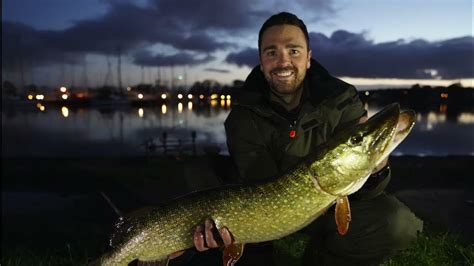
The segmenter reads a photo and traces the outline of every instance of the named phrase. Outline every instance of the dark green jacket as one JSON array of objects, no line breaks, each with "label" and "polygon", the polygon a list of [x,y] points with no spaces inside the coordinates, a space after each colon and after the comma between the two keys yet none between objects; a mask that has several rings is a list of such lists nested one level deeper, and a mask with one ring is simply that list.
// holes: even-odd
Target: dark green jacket
[{"label": "dark green jacket", "polygon": [[[345,127],[358,123],[360,117],[366,115],[366,111],[354,87],[332,76],[316,61],[312,60],[310,69],[308,69],[304,84],[304,91],[299,112],[294,122],[290,121],[279,112],[269,100],[270,91],[267,83],[259,66],[255,67],[248,77],[239,95],[233,98],[233,105],[232,110],[225,122],[225,126],[229,151],[235,162],[239,171],[239,182],[246,182],[254,180],[263,180],[276,177],[293,167],[318,146],[326,141],[332,134]],[[293,138],[289,135],[292,130],[296,132]]]}]

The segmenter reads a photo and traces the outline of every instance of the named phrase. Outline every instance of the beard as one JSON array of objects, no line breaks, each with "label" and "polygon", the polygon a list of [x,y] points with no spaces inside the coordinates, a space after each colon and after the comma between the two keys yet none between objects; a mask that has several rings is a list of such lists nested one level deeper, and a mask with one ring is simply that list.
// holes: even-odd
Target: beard
[{"label": "beard", "polygon": [[[265,77],[268,83],[271,90],[278,95],[286,95],[293,94],[301,88],[304,78],[305,73],[299,73],[298,69],[294,67],[287,67],[285,68],[276,68],[272,70],[268,73],[265,73]],[[274,75],[275,72],[283,72],[286,71],[292,71],[293,75],[291,79],[285,80],[278,80]]]}]

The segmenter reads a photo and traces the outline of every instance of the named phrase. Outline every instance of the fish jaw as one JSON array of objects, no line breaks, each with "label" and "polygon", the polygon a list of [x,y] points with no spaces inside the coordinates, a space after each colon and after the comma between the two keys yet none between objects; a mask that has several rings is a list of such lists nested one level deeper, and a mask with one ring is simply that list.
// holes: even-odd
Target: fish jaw
[{"label": "fish jaw", "polygon": [[415,124],[415,112],[411,110],[407,110],[400,113],[396,129],[395,135],[393,139],[389,144],[389,145],[385,150],[383,156],[382,155],[377,163],[377,164],[381,163],[384,159],[388,158],[389,154],[407,137],[413,128]]}]

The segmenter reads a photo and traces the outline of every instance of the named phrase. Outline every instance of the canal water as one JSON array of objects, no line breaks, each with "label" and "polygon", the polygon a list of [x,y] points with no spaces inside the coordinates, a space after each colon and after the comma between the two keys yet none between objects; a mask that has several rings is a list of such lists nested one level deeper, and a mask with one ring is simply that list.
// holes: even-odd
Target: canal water
[{"label": "canal water", "polygon": [[[170,153],[189,153],[193,146],[193,132],[195,132],[194,141],[197,153],[201,154],[206,150],[218,151],[222,154],[228,154],[225,133],[223,124],[230,111],[230,101],[214,101],[210,103],[187,102],[140,107],[134,107],[127,105],[106,105],[91,107],[71,107],[34,103],[30,102],[2,108],[2,158],[31,157],[111,157],[144,156],[148,154],[161,154],[165,151],[162,146],[165,136],[168,149],[181,142],[181,150],[166,150]],[[417,113],[417,122],[411,135],[394,151],[394,155],[442,156],[447,155],[474,155],[474,110],[457,110],[455,114],[449,112],[450,106],[442,105],[430,111],[421,111]],[[370,115],[380,110],[379,106],[365,105]]]}]

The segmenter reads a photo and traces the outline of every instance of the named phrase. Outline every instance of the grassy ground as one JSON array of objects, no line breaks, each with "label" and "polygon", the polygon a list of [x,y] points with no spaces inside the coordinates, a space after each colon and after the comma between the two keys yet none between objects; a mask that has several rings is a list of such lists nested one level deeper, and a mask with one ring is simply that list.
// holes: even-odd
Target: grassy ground
[{"label": "grassy ground", "polygon": [[[425,232],[419,236],[416,242],[408,249],[388,258],[383,262],[382,266],[414,265],[418,266],[425,265],[474,265],[474,245],[462,243],[456,235],[448,232]],[[28,265],[85,265],[92,260],[95,256],[93,249],[98,247],[92,243],[84,243],[77,242],[73,243],[68,243],[63,246],[57,247],[41,247],[31,248],[30,246],[2,247],[2,254],[1,265],[9,265],[13,266]],[[308,238],[297,234],[290,237],[280,240],[274,242],[275,254],[279,265],[299,265]]]},{"label": "grassy ground", "polygon": [[[468,244],[463,242],[456,234],[448,232],[435,232],[425,228],[425,232],[421,233],[411,247],[388,258],[380,265],[385,266],[412,265],[414,266],[445,265],[474,265],[474,244]],[[302,234],[295,234],[291,236],[280,240],[274,241],[274,244],[279,262],[278,265],[299,265],[306,245],[308,241],[308,237]]]},{"label": "grassy ground", "polygon": [[[98,192],[105,191],[122,210],[126,211],[148,204],[153,204],[193,190],[198,190],[217,185],[232,173],[232,167],[222,167],[227,162],[221,158],[217,161],[222,170],[215,170],[216,159],[202,158],[181,160],[157,158],[151,159],[78,159],[70,158],[37,160],[21,159],[2,159],[2,252],[1,265],[83,265],[103,252],[107,243],[107,238],[116,215]],[[472,156],[446,158],[428,157],[396,157],[391,160],[394,175],[389,190],[396,191],[408,188],[412,189],[427,188],[443,188],[468,189],[473,187],[473,180],[470,171],[474,162]],[[456,234],[449,228],[437,226],[429,227],[409,249],[387,259],[383,265],[474,265],[474,254],[472,240]],[[275,242],[275,254],[283,265],[297,265],[307,240],[303,237],[296,235],[286,239]],[[3,197],[7,193],[17,193],[30,192],[34,195],[45,193],[59,199],[63,198],[69,203],[60,208],[52,209],[45,208],[32,198],[31,202],[18,203]],[[16,210],[18,206],[31,207],[32,213]]]},{"label": "grassy ground", "polygon": [[459,236],[448,232],[441,232],[436,233],[432,232],[428,232],[420,235],[415,243],[410,248],[387,259],[383,264],[384,266],[407,265],[474,265],[474,244],[464,244],[459,241]]}]

